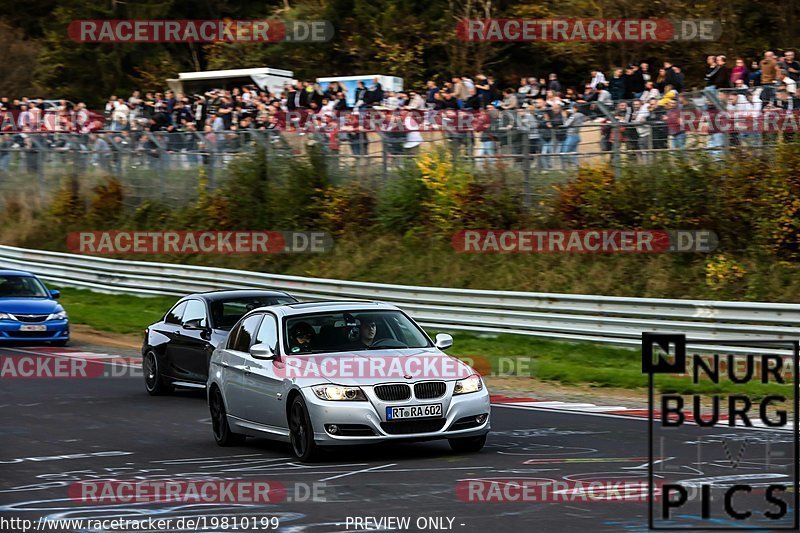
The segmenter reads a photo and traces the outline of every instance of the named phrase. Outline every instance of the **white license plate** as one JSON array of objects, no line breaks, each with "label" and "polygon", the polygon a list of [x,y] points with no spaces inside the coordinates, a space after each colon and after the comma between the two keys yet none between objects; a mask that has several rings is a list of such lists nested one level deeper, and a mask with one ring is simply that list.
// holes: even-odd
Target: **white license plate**
[{"label": "white license plate", "polygon": [[20,327],[20,331],[32,332],[36,331],[37,332],[47,331],[47,326],[45,325],[21,325]]},{"label": "white license plate", "polygon": [[443,411],[442,404],[429,404],[425,405],[420,405],[396,407],[387,407],[386,412],[387,420],[436,417],[441,417]]}]

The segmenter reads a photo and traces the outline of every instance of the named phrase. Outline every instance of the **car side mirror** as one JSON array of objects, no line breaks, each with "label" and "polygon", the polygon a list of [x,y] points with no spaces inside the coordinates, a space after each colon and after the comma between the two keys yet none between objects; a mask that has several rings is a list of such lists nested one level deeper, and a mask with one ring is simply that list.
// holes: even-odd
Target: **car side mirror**
[{"label": "car side mirror", "polygon": [[256,344],[251,347],[249,352],[251,356],[257,359],[262,359],[269,360],[275,358],[275,354],[270,346],[262,343],[263,344]]},{"label": "car side mirror", "polygon": [[444,350],[450,348],[453,344],[453,339],[451,335],[444,333],[437,333],[435,340],[435,345],[437,349]]},{"label": "car side mirror", "polygon": [[199,318],[195,319],[189,320],[183,323],[183,328],[187,330],[205,330],[207,329],[203,324],[204,319]]},{"label": "car side mirror", "polygon": [[51,298],[55,300],[60,298],[60,291],[58,290],[53,289],[49,291],[50,293]]}]

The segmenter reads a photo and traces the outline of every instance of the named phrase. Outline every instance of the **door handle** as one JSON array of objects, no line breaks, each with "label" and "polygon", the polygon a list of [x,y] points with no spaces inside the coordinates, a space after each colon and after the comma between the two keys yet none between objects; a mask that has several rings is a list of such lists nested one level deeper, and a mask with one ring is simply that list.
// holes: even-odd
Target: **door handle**
[{"label": "door handle", "polygon": [[252,370],[250,366],[245,365],[243,368],[244,373],[246,374],[250,374]]},{"label": "door handle", "polygon": [[220,364],[223,367],[228,368],[230,366],[228,362],[226,361],[221,361]]}]

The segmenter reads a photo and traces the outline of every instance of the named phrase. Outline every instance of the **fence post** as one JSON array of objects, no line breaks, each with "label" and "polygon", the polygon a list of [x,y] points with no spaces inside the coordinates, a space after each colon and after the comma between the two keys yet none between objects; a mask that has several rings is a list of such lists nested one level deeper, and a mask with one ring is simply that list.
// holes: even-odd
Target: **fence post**
[{"label": "fence post", "polygon": [[219,132],[213,132],[214,143],[206,141],[205,145],[205,150],[207,153],[207,159],[208,163],[207,168],[207,175],[209,184],[215,183],[215,175],[217,156],[217,149],[219,145],[219,140],[220,136]]},{"label": "fence post", "polygon": [[166,171],[165,167],[166,163],[167,151],[160,141],[157,146],[159,155],[159,187],[160,197],[163,199],[165,196],[165,175]]},{"label": "fence post", "polygon": [[272,155],[272,133],[268,130],[264,137],[265,140],[264,145],[264,154],[265,162],[264,160],[265,170],[265,176],[269,181],[270,173],[270,166]]},{"label": "fence post", "polygon": [[39,136],[31,136],[31,150],[26,154],[26,158],[32,156],[32,159],[35,163],[39,192],[39,199],[42,206],[44,205],[47,197],[46,190],[46,183],[44,169],[46,161],[45,157],[46,157],[45,151],[46,147],[44,143],[42,143]]},{"label": "fence post", "polygon": [[46,192],[45,191],[46,187],[45,172],[44,168],[46,162],[44,149],[40,146],[37,150],[37,159],[38,157],[37,170],[40,193],[40,200],[42,205],[45,205]]},{"label": "fence post", "polygon": [[611,126],[612,130],[612,136],[615,140],[612,144],[612,165],[615,179],[619,179],[621,176],[621,145],[623,140],[621,123],[615,121]]},{"label": "fence post", "polygon": [[530,182],[531,174],[530,139],[530,128],[520,130],[523,132],[522,140],[523,154],[523,175],[524,183],[523,204],[526,209],[530,209],[531,205],[531,186]]},{"label": "fence post", "polygon": [[387,148],[386,137],[381,136],[382,164],[382,177],[383,183],[385,186],[388,182],[388,152]]},{"label": "fence post", "polygon": [[[217,149],[219,145],[217,140],[217,143],[211,144],[207,143],[206,149],[208,152],[208,159],[209,163],[207,167],[207,177],[209,190],[214,190],[216,183],[216,169]],[[215,139],[219,138],[217,132],[214,132]]]}]

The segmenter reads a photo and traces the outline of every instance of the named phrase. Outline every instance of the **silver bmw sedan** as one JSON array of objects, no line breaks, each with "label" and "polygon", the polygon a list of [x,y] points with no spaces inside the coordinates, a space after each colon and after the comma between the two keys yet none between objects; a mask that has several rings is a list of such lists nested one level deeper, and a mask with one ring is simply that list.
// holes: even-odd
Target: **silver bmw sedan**
[{"label": "silver bmw sedan", "polygon": [[294,455],[302,461],[313,461],[324,447],[396,440],[424,440],[447,439],[456,452],[480,452],[490,428],[490,398],[482,379],[470,366],[442,352],[453,344],[451,335],[439,333],[434,341],[405,313],[391,304],[362,301],[336,301],[275,305],[253,310],[241,319],[211,355],[207,391],[215,440],[220,446],[242,445],[247,436],[271,438],[288,442]]}]

